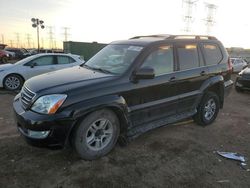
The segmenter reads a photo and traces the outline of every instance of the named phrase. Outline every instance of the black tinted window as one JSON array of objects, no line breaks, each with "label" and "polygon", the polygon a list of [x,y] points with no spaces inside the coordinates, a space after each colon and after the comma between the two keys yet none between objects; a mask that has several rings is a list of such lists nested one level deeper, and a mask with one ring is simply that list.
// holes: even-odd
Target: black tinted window
[{"label": "black tinted window", "polygon": [[184,45],[178,45],[177,48],[178,58],[179,62],[180,70],[193,69],[191,68],[199,67],[199,61],[197,45],[195,44],[188,44]]},{"label": "black tinted window", "polygon": [[57,56],[58,64],[67,64],[75,62],[74,59],[70,58],[72,57],[64,56]]},{"label": "black tinted window", "polygon": [[172,46],[163,46],[161,47],[160,47],[149,55],[145,61],[142,67],[150,66],[150,67],[154,68],[155,74],[156,76],[159,75],[168,73],[173,72],[174,68],[173,54],[173,50]]},{"label": "black tinted window", "polygon": [[219,48],[216,44],[204,44],[203,47],[204,47],[205,55],[206,65],[214,65],[219,63],[222,59],[222,54]]}]

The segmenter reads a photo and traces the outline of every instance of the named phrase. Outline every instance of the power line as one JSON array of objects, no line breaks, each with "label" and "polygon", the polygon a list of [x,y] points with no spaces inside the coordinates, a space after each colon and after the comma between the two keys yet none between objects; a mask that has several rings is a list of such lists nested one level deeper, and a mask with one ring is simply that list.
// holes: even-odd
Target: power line
[{"label": "power line", "polygon": [[1,41],[3,45],[4,43],[4,34],[1,34],[1,36],[2,40]]}]

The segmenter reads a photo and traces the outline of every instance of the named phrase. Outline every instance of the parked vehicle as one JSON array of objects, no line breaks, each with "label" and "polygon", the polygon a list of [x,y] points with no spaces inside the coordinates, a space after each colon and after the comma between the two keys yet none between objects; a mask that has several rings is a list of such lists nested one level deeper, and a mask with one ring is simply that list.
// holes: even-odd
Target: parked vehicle
[{"label": "parked vehicle", "polygon": [[240,72],[240,71],[248,66],[248,64],[244,59],[240,58],[230,58],[232,62],[233,68],[233,72]]},{"label": "parked vehicle", "polygon": [[49,72],[65,68],[70,67],[76,66],[82,64],[83,62],[80,58],[80,56],[69,54],[56,54],[50,53],[52,54],[39,54],[31,56],[19,61],[18,62],[14,64],[10,64],[0,65],[0,87],[3,87],[8,90],[17,90],[21,89],[22,85],[23,85],[24,81],[32,77]]},{"label": "parked vehicle", "polygon": [[114,42],[105,47],[89,60],[81,66],[69,68],[51,73],[34,77],[25,82],[21,92],[16,96],[13,103],[18,129],[30,144],[38,146],[63,146],[70,142],[82,159],[90,160],[96,159],[109,153],[115,145],[118,139],[125,142],[151,129],[162,126],[191,117],[200,125],[204,126],[210,124],[216,119],[219,109],[223,107],[224,96],[228,94],[233,85],[231,78],[232,66],[227,52],[221,43],[214,37],[204,36],[154,35],[135,37],[129,40]]},{"label": "parked vehicle", "polygon": [[236,78],[235,85],[235,87],[236,91],[241,92],[243,92],[245,90],[250,90],[250,68],[246,68],[240,72]]},{"label": "parked vehicle", "polygon": [[23,59],[29,56],[31,56],[31,55],[26,49],[22,48],[5,48],[5,50],[12,52],[16,53],[15,54],[15,58],[18,59]]}]

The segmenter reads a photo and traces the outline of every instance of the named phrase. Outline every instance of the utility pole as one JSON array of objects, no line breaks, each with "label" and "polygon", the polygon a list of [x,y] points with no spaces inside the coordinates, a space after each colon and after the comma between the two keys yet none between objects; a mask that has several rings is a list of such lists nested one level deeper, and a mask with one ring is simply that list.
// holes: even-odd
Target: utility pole
[{"label": "utility pole", "polygon": [[197,4],[195,3],[199,0],[182,0],[182,3],[184,7],[184,13],[185,11],[183,18],[183,19],[185,23],[184,32],[188,33],[191,32],[191,24],[192,24],[194,20],[193,16],[193,12],[194,6]]},{"label": "utility pole", "polygon": [[206,31],[206,32],[208,36],[211,32],[211,30],[213,26],[215,23],[215,15],[217,7],[215,4],[207,3],[205,3],[205,7],[206,9],[207,15],[205,19]]},{"label": "utility pole", "polygon": [[68,41],[68,36],[70,35],[69,32],[70,28],[68,27],[63,27],[64,33],[63,32],[64,37],[64,41]]}]

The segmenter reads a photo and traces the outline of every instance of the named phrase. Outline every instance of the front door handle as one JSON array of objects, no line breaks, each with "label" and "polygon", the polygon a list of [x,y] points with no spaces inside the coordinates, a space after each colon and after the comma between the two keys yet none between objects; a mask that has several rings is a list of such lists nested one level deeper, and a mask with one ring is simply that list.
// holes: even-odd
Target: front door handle
[{"label": "front door handle", "polygon": [[176,77],[174,76],[170,78],[169,81],[172,82],[176,80]]},{"label": "front door handle", "polygon": [[207,72],[203,71],[199,74],[202,76],[206,75],[206,73]]}]

